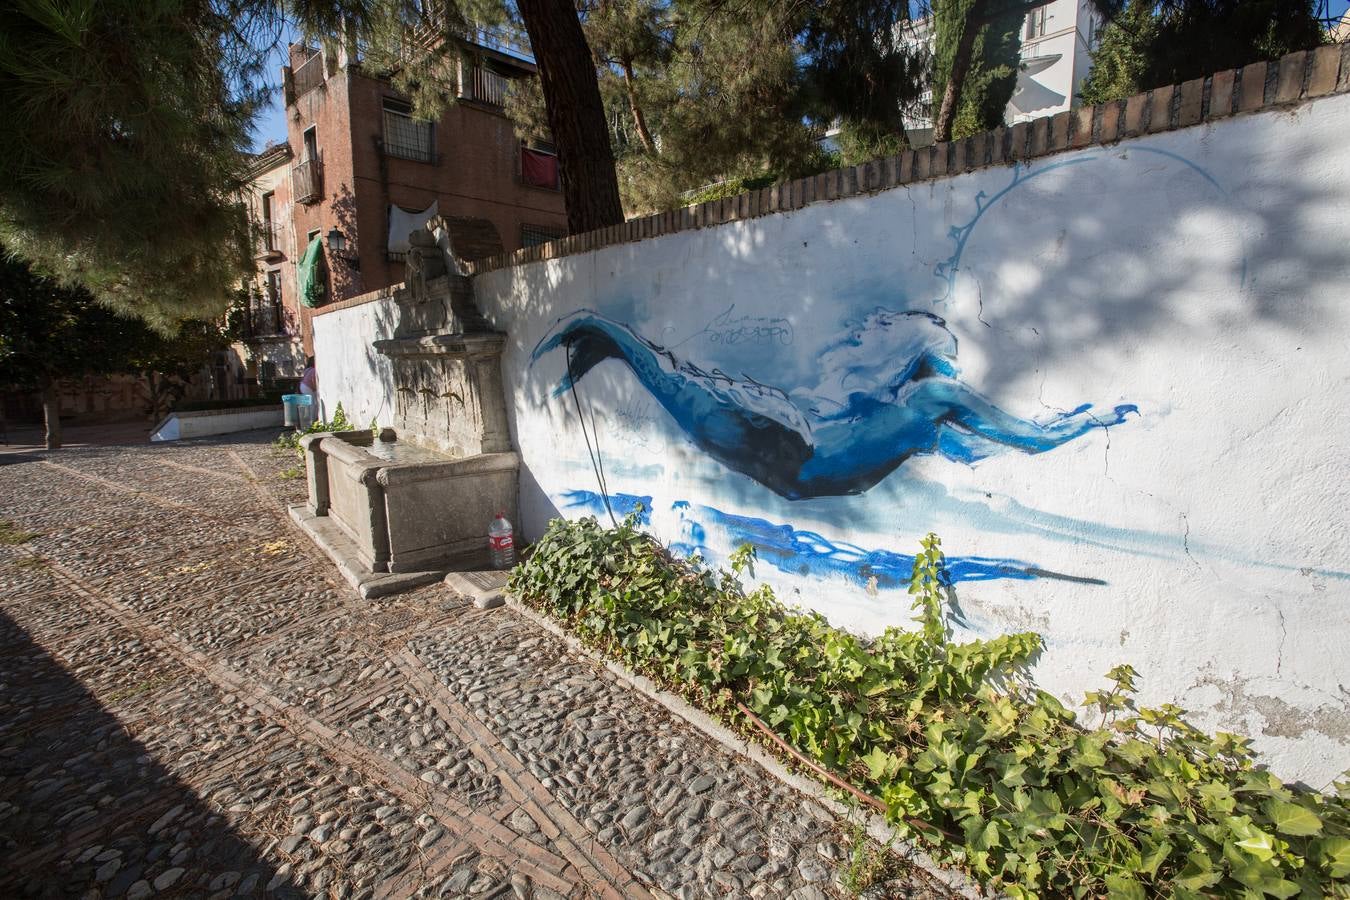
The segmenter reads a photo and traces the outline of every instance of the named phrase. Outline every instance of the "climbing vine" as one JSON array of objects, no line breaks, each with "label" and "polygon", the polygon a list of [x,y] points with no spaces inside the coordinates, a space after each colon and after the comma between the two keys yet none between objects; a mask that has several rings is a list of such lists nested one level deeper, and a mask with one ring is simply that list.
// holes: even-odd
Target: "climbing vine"
[{"label": "climbing vine", "polygon": [[527,604],[562,621],[589,645],[668,686],[732,724],[747,725],[741,703],[791,746],[882,804],[895,828],[1009,896],[1170,897],[1345,896],[1350,869],[1350,782],[1338,782],[1330,794],[1297,789],[1255,766],[1246,740],[1231,734],[1208,735],[1191,726],[1178,707],[1138,708],[1133,699],[1138,673],[1126,664],[1110,670],[1105,688],[1087,693],[1084,704],[1101,714],[1095,728],[1083,725],[1073,711],[1033,685],[1025,669],[1043,643],[1033,632],[962,643],[951,642],[944,617],[947,585],[939,539],[929,534],[915,561],[910,589],[918,630],[889,629],[872,641],[831,626],[820,615],[782,606],[767,586],[744,591],[741,578],[752,571],[755,553],[747,545],[732,555],[729,572],[674,558],[629,517],[616,529],[604,529],[593,519],[553,522],[531,557],[511,574],[510,590]]}]

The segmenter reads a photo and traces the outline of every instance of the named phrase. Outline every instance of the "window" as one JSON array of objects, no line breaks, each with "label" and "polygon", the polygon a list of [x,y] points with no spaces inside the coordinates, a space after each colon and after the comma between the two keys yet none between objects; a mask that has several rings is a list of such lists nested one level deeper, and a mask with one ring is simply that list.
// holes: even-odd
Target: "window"
[{"label": "window", "polygon": [[277,250],[277,243],[273,218],[273,206],[274,196],[272,192],[264,193],[261,199],[261,211],[263,235],[264,249],[270,251]]},{"label": "window", "polygon": [[1026,25],[1026,39],[1032,39],[1039,38],[1046,33],[1048,13],[1048,5],[1036,8],[1028,14]]},{"label": "window", "polygon": [[528,144],[522,142],[520,151],[521,159],[520,167],[521,179],[524,184],[535,187],[558,190],[560,186],[558,161],[552,144],[544,141],[532,141]]},{"label": "window", "polygon": [[566,231],[563,227],[525,224],[521,229],[521,243],[524,248],[535,246],[566,236]]},{"label": "window", "polygon": [[278,270],[272,270],[267,273],[267,288],[266,301],[267,323],[270,327],[268,333],[279,334],[285,334],[280,272]]},{"label": "window", "polygon": [[434,145],[434,124],[413,118],[409,105],[387,98],[383,105],[384,151],[390,156],[422,162],[431,163],[435,162]]},{"label": "window", "polygon": [[303,144],[304,162],[315,160],[318,158],[317,138],[317,130],[316,126],[312,126],[303,132]]}]

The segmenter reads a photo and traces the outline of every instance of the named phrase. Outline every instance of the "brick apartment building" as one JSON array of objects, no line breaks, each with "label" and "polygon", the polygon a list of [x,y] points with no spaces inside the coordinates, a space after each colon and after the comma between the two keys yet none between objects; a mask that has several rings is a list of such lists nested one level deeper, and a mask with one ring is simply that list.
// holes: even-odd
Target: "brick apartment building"
[{"label": "brick apartment building", "polygon": [[322,292],[314,308],[403,281],[407,233],[434,214],[450,219],[458,252],[471,259],[538,243],[565,234],[566,219],[555,157],[547,142],[519,140],[502,106],[510,79],[534,77],[535,67],[523,53],[469,43],[458,71],[458,100],[434,123],[413,119],[408,104],[387,81],[367,71],[344,51],[329,53],[294,44],[282,72],[288,142],[263,151],[256,159],[245,203],[261,234],[248,318],[247,352],[240,346],[235,360],[217,360],[217,382],[277,384],[285,387],[300,374],[305,356],[312,351],[311,309],[300,297],[306,256],[316,261]]}]

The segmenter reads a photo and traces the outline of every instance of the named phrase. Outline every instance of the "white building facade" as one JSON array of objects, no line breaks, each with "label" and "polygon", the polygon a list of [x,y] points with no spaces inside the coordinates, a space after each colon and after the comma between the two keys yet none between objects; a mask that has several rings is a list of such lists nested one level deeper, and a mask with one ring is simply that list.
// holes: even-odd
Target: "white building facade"
[{"label": "white building facade", "polygon": [[[1005,122],[1009,125],[1069,110],[1077,105],[1081,86],[1090,71],[1092,53],[1096,48],[1102,24],[1088,0],[1051,0],[1028,13],[1022,27],[1021,68],[1014,93],[1005,111]],[[926,93],[918,109],[903,119],[912,146],[926,146],[932,142],[931,112],[931,93]],[[906,40],[931,46],[933,39],[931,19],[916,23]]]}]

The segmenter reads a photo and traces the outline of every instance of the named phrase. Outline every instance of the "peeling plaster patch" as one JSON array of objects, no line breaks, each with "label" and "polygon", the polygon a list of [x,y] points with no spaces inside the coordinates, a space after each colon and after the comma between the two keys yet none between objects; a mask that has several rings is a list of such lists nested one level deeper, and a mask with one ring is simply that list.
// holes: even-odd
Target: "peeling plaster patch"
[{"label": "peeling plaster patch", "polygon": [[957,603],[954,597],[949,597],[955,622],[968,630],[981,635],[998,635],[1032,631],[1044,636],[1051,630],[1050,616],[1019,605],[1006,606],[973,600]]},{"label": "peeling plaster patch", "polygon": [[1192,689],[1211,687],[1217,689],[1224,698],[1213,706],[1214,710],[1230,718],[1256,714],[1264,721],[1260,732],[1265,736],[1294,739],[1311,732],[1342,742],[1350,741],[1350,707],[1327,704],[1311,709],[1300,709],[1275,696],[1248,692],[1249,679],[1238,677],[1220,678],[1210,674],[1196,680]]},{"label": "peeling plaster patch", "polygon": [[1262,733],[1269,736],[1295,738],[1311,731],[1342,740],[1350,739],[1350,710],[1325,706],[1309,711],[1299,709],[1276,697],[1265,695],[1256,695],[1248,698],[1252,707],[1267,720]]}]

